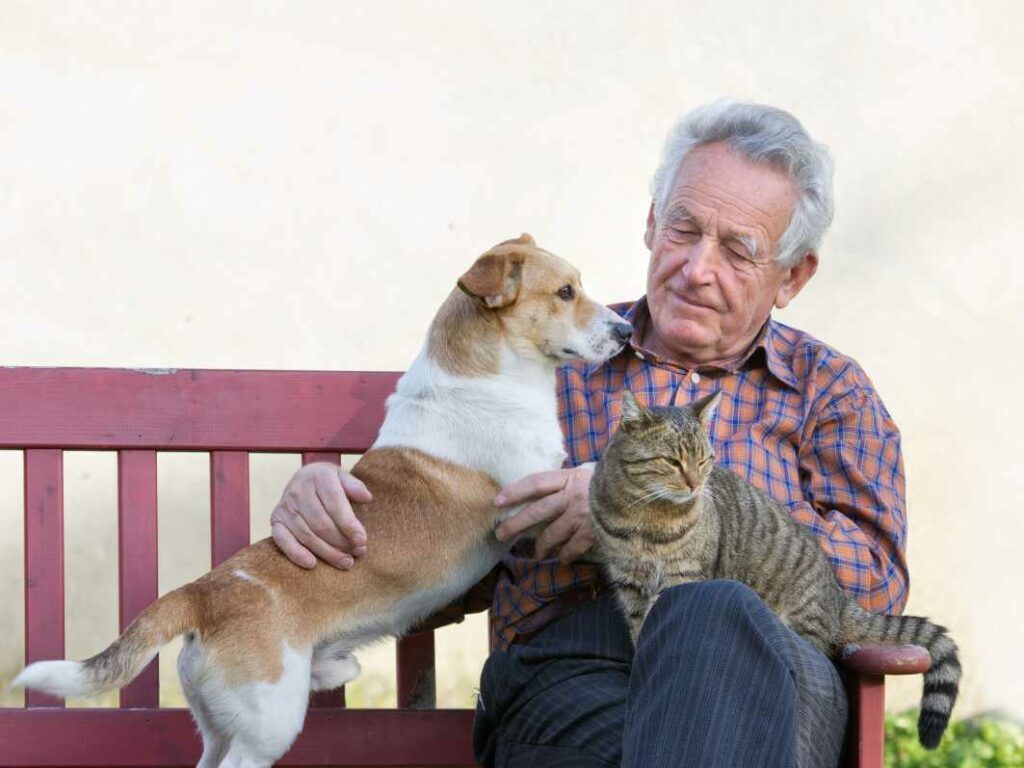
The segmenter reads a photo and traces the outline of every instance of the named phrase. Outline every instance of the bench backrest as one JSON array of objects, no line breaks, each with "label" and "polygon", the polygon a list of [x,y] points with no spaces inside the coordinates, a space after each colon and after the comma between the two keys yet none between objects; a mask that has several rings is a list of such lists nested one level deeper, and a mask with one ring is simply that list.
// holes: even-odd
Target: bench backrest
[{"label": "bench backrest", "polygon": [[[119,619],[121,630],[157,596],[157,451],[209,452],[210,457],[212,561],[215,565],[249,542],[249,452],[300,453],[304,461],[339,461],[342,453],[362,453],[372,443],[384,415],[384,402],[400,374],[391,372],[331,372],[45,368],[0,368],[0,448],[24,451],[25,559],[25,662],[64,658],[63,450],[112,450],[118,453]],[[120,710],[64,710],[62,701],[34,691],[26,692],[25,709],[0,708],[0,765],[188,765],[197,762],[201,745],[185,710],[159,709],[159,680],[155,662],[121,692]],[[361,711],[344,709],[344,691],[315,697],[303,734],[281,765],[473,765],[469,745],[470,711]],[[400,640],[397,650],[399,707],[433,699],[434,657],[431,632]]]}]

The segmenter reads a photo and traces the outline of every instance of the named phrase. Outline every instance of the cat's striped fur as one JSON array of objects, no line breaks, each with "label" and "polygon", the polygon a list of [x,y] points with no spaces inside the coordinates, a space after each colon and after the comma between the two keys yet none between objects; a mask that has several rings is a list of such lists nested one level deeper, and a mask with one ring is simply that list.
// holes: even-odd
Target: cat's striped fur
[{"label": "cat's striped fur", "polygon": [[842,592],[826,556],[811,531],[794,520],[785,507],[732,472],[715,464],[707,428],[718,402],[718,393],[685,407],[644,409],[625,391],[620,426],[595,470],[590,491],[591,512],[604,566],[615,588],[635,641],[649,609],[664,589],[681,583],[717,579],[732,579],[750,586],[782,621],[834,658],[847,643],[914,644],[927,648],[933,661],[926,675],[918,727],[921,744],[934,749],[946,728],[957,693],[961,672],[955,644],[943,628],[923,618],[887,616],[868,612]]}]

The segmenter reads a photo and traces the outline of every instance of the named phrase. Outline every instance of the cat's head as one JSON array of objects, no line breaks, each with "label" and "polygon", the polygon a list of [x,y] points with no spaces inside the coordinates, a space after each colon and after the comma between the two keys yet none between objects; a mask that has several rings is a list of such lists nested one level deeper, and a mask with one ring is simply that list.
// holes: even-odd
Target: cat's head
[{"label": "cat's head", "polygon": [[718,392],[681,407],[642,407],[629,390],[623,390],[621,424],[605,451],[614,454],[626,479],[644,493],[662,492],[662,497],[678,503],[689,502],[702,488],[705,480],[712,470],[714,454],[708,435],[708,428],[722,394]]}]

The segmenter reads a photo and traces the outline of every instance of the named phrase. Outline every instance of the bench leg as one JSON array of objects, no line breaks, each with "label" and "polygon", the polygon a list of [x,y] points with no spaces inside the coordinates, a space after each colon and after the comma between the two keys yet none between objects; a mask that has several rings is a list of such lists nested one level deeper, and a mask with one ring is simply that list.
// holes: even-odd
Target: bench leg
[{"label": "bench leg", "polygon": [[884,677],[872,675],[858,675],[848,672],[845,676],[850,715],[842,764],[844,768],[884,768]]}]

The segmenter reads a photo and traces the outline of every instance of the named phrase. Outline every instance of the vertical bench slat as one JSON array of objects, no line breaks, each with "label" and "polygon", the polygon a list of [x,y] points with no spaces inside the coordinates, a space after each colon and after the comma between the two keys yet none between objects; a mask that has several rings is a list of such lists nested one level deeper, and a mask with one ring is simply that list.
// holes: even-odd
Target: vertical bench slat
[{"label": "vertical bench slat", "polygon": [[[120,450],[118,454],[119,584],[119,624],[122,632],[137,615],[158,597],[157,453],[153,450]],[[159,707],[159,669],[155,658],[133,682],[120,691],[120,707]]]},{"label": "vertical bench slat", "polygon": [[211,537],[212,563],[215,567],[250,542],[249,459],[248,451],[212,451],[210,455],[211,503]]},{"label": "vertical bench slat", "polygon": [[[310,707],[317,708],[345,707],[346,703],[344,686],[335,690],[317,692],[312,695],[310,701]],[[341,466],[340,452],[303,452],[302,457],[302,465],[317,462],[327,462]]]},{"label": "vertical bench slat", "polygon": [[[50,659],[65,659],[63,494],[63,452],[59,449],[32,449],[24,451],[25,619],[25,649],[26,663]],[[63,700],[28,689],[25,694],[26,707],[63,707]]]},{"label": "vertical bench slat", "polygon": [[858,768],[884,768],[884,740],[885,678],[880,675],[846,675],[846,689],[850,712],[850,716],[842,764],[854,766]]},{"label": "vertical bench slat", "polygon": [[397,648],[398,690],[398,700],[397,704],[400,709],[435,709],[436,704],[435,644],[433,631],[426,631],[400,639]]}]

